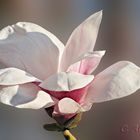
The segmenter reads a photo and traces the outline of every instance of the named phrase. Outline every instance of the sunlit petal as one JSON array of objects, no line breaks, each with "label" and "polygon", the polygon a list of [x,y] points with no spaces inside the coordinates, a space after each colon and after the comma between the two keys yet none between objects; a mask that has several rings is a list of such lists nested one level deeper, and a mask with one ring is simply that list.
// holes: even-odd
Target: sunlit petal
[{"label": "sunlit petal", "polygon": [[15,68],[7,68],[3,69],[0,69],[0,85],[14,85],[27,83],[32,82],[41,82],[40,80],[34,77],[30,74],[22,70]]},{"label": "sunlit petal", "polygon": [[24,108],[37,109],[44,107],[49,107],[55,104],[54,103],[54,102],[50,95],[45,92],[41,90],[40,89],[39,87],[32,83],[27,83],[29,84],[25,84],[13,86],[0,86],[0,102],[1,102],[8,105],[13,106],[20,108]]},{"label": "sunlit petal", "polygon": [[35,24],[26,22],[20,22],[14,25],[10,26],[9,26],[0,31],[0,63],[1,63],[7,67],[15,67],[26,71],[30,73],[36,77],[42,80],[47,78],[50,75],[58,71],[59,69],[59,65],[62,53],[63,53],[64,45],[52,34],[46,30],[39,26]]},{"label": "sunlit petal", "polygon": [[71,72],[61,72],[57,74],[55,74],[53,75],[48,78],[39,85],[41,87],[48,90],[53,91],[70,91],[82,88],[86,86],[90,83],[91,83],[94,78],[94,76],[92,75],[84,75],[79,73]]},{"label": "sunlit petal", "polygon": [[72,114],[80,112],[81,108],[81,106],[76,102],[72,99],[70,98],[65,98],[61,99],[58,103],[58,104],[55,108],[55,109],[54,113],[65,114]]},{"label": "sunlit petal", "polygon": [[110,100],[123,97],[129,95],[133,93],[140,88],[140,68],[134,64],[130,62],[126,61],[120,61],[109,67],[102,72],[97,75],[93,81],[87,95],[87,102],[101,102]]},{"label": "sunlit petal", "polygon": [[92,52],[95,44],[98,33],[98,32],[102,17],[102,11],[100,11],[92,15],[82,23],[74,30],[69,39],[66,45],[66,47],[63,55],[62,60],[61,66],[63,70],[66,70],[68,67],[69,66],[77,60],[77,58],[84,54],[88,52]]}]

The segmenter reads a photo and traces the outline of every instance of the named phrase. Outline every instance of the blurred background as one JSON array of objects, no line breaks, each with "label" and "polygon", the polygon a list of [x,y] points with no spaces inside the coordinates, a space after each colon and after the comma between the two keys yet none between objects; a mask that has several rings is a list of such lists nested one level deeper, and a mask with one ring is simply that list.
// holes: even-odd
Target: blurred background
[{"label": "blurred background", "polygon": [[[60,1],[52,0],[0,0],[0,27],[1,29],[6,26],[15,23],[19,21],[26,21],[35,23],[40,25],[56,35],[59,39],[65,43],[73,30],[75,28],[84,20],[89,16],[95,12],[103,9],[103,18],[100,29],[98,37],[96,44],[95,50],[107,50],[106,54],[99,67],[96,72],[97,73],[114,63],[121,60],[127,60],[131,61],[140,66],[140,1],[138,0],[94,0],[58,0]],[[120,99],[108,102],[98,104],[94,104],[92,108],[89,112],[85,113],[81,122],[79,126],[73,132],[78,140],[140,140],[140,95],[138,90],[138,92],[130,96]],[[36,111],[32,110],[25,110],[15,109],[11,107],[0,104],[0,140],[62,140],[63,136],[59,133],[55,132],[48,132],[44,130],[42,126],[46,123],[51,121],[47,115],[44,110],[40,110]]]}]

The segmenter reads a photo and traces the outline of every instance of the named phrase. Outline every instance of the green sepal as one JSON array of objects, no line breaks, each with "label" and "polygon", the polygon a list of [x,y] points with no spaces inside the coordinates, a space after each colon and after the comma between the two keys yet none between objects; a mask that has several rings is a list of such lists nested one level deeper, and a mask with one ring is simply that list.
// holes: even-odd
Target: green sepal
[{"label": "green sepal", "polygon": [[44,125],[44,129],[48,131],[63,131],[64,129],[64,128],[56,123],[51,123],[53,124],[46,124]]},{"label": "green sepal", "polygon": [[76,127],[77,127],[77,126],[81,120],[82,116],[82,113],[80,113],[76,115],[70,119],[66,122],[65,122],[64,126],[67,128],[72,129]]}]

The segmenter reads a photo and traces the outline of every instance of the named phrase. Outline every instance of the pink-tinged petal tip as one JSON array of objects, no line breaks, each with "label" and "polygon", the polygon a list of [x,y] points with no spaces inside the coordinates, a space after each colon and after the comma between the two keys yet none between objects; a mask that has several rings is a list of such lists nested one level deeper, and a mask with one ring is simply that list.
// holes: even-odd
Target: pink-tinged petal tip
[{"label": "pink-tinged petal tip", "polygon": [[71,71],[78,72],[82,74],[90,74],[96,69],[105,53],[105,51],[93,51],[95,52],[90,52],[83,55],[78,62],[75,63],[70,66],[67,71]]}]

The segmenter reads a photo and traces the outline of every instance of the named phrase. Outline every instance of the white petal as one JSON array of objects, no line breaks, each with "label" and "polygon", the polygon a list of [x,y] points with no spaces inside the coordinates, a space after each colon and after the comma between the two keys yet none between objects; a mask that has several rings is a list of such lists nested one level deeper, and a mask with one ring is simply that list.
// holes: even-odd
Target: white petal
[{"label": "white petal", "polygon": [[0,85],[14,85],[27,83],[32,82],[42,82],[28,73],[22,70],[15,68],[6,68],[4,69],[0,69]]},{"label": "white petal", "polygon": [[58,111],[56,109],[54,113],[56,112],[59,112],[61,114],[72,114],[81,112],[81,107],[78,103],[73,100],[69,98],[65,98],[61,99],[58,103]]},{"label": "white petal", "polygon": [[13,86],[0,86],[0,102],[1,102],[8,105],[13,106],[20,108],[24,108],[37,109],[44,107],[49,107],[53,105],[54,105],[54,101],[52,99],[50,95],[45,92],[41,90],[40,89],[39,87],[32,83],[30,83],[26,84]]},{"label": "white petal", "polygon": [[82,88],[86,86],[90,83],[91,83],[94,78],[94,76],[92,75],[83,75],[79,73],[71,72],[66,72],[68,73],[63,72],[59,72],[61,73],[55,74],[51,76],[40,84],[39,86],[45,89],[52,91],[70,91]]},{"label": "white petal", "polygon": [[43,91],[39,91],[36,98],[33,100],[27,103],[15,106],[18,108],[27,108],[34,109],[47,108],[52,106],[56,103],[55,102],[53,99],[55,98],[51,98],[51,96],[45,92]]},{"label": "white petal", "polygon": [[95,52],[88,53],[83,56],[82,56],[81,60],[73,64],[69,67],[67,71],[71,71],[78,72],[84,74],[90,74],[96,69],[100,62],[102,57],[104,56],[105,52],[106,51],[93,51]]},{"label": "white petal", "polygon": [[36,24],[24,22],[20,22],[14,25],[10,26],[9,26],[0,31],[0,62],[8,67],[15,67],[26,71],[30,73],[36,77],[42,80],[47,78],[47,77],[53,73],[57,72],[59,68],[60,59],[63,52],[64,46],[55,36],[46,30]]},{"label": "white petal", "polygon": [[117,63],[116,63],[105,70],[97,75],[93,81],[90,88],[89,89],[87,98],[87,102],[101,102],[110,100],[123,97],[129,95],[133,93],[140,88],[140,68],[134,64],[130,62],[126,61],[121,61]]},{"label": "white petal", "polygon": [[70,65],[76,61],[76,59],[85,53],[90,52],[92,52],[95,44],[98,32],[102,17],[102,11],[100,11],[92,15],[82,23],[74,30],[69,39],[66,45],[66,47],[62,58],[62,62],[61,66],[63,70],[66,70],[68,67]]},{"label": "white petal", "polygon": [[91,109],[92,105],[92,104],[85,105],[81,105],[74,101],[73,99],[69,98],[65,98],[61,99],[55,107],[54,110],[54,114],[73,114],[82,112],[89,111]]}]

